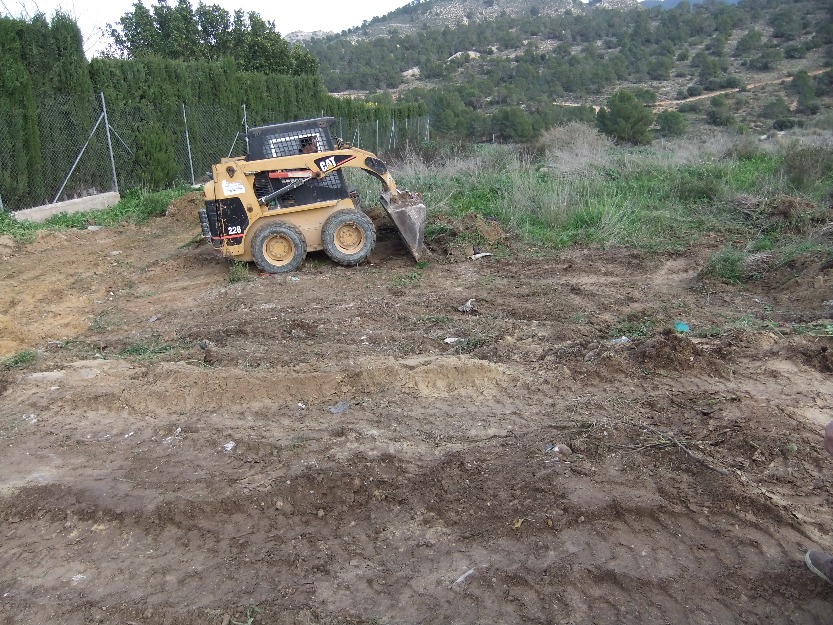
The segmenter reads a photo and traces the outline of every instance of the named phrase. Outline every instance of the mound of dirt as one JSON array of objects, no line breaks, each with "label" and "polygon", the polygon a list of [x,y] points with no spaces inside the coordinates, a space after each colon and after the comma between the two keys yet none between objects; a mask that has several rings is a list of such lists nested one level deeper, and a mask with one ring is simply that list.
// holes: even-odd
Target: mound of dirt
[{"label": "mound of dirt", "polygon": [[477,213],[468,213],[460,218],[446,217],[439,217],[434,224],[439,229],[440,233],[427,242],[429,246],[435,253],[444,254],[452,258],[463,258],[486,249],[490,250],[508,240],[508,235],[497,220],[488,219]]},{"label": "mound of dirt", "polygon": [[202,193],[197,191],[186,194],[172,201],[169,205],[166,212],[167,217],[179,223],[190,223],[199,224],[198,212],[203,206],[203,198]]},{"label": "mound of dirt", "polygon": [[807,322],[833,317],[833,260],[821,257],[816,253],[806,253],[776,270],[770,272],[761,284],[763,291],[771,296],[775,305],[773,312],[773,319],[780,321]]},{"label": "mound of dirt", "polygon": [[829,208],[821,207],[803,198],[786,195],[781,195],[771,198],[761,198],[745,194],[740,194],[734,198],[735,207],[746,219],[755,223],[765,232],[777,231],[798,234],[805,234],[822,225],[827,223],[833,216]]},{"label": "mound of dirt", "polygon": [[803,362],[809,366],[823,373],[833,373],[833,342],[833,338],[829,337],[819,337],[819,344],[809,344],[803,343],[794,347],[795,351]]},{"label": "mound of dirt", "polygon": [[650,370],[697,371],[709,374],[720,374],[724,368],[722,363],[708,353],[692,340],[669,329],[658,336],[651,337],[638,343],[630,352],[632,358],[642,366]]}]

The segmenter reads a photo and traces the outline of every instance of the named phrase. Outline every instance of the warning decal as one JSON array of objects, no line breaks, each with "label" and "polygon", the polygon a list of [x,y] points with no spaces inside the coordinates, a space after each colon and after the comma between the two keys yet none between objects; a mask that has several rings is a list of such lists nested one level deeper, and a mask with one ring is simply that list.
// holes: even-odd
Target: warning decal
[{"label": "warning decal", "polygon": [[245,193],[245,187],[243,183],[237,182],[232,182],[224,180],[222,182],[223,194],[228,197],[229,196],[240,195]]}]

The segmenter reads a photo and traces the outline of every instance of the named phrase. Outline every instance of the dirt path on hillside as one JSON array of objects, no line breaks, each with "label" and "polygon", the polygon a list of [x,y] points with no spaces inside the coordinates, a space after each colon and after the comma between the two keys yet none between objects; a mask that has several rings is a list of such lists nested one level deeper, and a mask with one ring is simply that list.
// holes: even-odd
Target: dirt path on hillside
[{"label": "dirt path on hillside", "polygon": [[[833,549],[830,476],[833,460],[821,450],[821,429],[833,415],[831,338],[820,335],[831,317],[833,272],[824,264],[796,262],[776,280],[745,291],[700,279],[708,248],[677,255],[653,255],[627,250],[576,249],[554,256],[512,250],[476,261],[453,261],[439,248],[426,267],[416,267],[389,229],[382,232],[371,264],[343,269],[314,254],[297,274],[229,284],[227,265],[204,246],[191,244],[199,230],[192,197],[146,226],[46,234],[30,245],[2,244],[1,352],[36,349],[35,363],[0,375],[0,623],[254,624],[259,623],[819,623],[833,619],[833,593],[802,564],[805,548]],[[472,297],[477,309],[465,315],[456,308]],[[674,332],[676,322],[688,323],[689,333]]]},{"label": "dirt path on hillside", "polygon": [[[669,108],[676,109],[679,105],[684,103],[713,97],[717,95],[740,92],[743,88],[731,88],[709,92],[679,100],[668,100],[658,101],[650,107],[655,110],[665,110]],[[792,80],[793,76],[788,76],[782,78],[746,84],[743,89],[748,90],[774,84],[780,84]],[[816,76],[829,70],[825,69],[814,70],[806,72],[810,76]]]}]

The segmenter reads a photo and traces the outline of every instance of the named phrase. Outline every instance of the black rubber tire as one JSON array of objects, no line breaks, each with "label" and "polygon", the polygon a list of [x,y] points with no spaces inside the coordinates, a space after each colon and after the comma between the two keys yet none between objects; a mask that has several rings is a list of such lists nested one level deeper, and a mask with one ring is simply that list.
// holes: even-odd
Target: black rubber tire
[{"label": "black rubber tire", "polygon": [[306,255],[306,241],[301,231],[291,223],[276,221],[261,226],[252,238],[251,247],[251,253],[255,263],[263,272],[274,274],[291,272],[297,270],[304,262]]},{"label": "black rubber tire", "polygon": [[355,266],[366,260],[374,248],[376,240],[376,232],[374,224],[367,215],[357,210],[342,209],[329,216],[322,227],[322,242],[325,253],[336,263],[347,266]]}]

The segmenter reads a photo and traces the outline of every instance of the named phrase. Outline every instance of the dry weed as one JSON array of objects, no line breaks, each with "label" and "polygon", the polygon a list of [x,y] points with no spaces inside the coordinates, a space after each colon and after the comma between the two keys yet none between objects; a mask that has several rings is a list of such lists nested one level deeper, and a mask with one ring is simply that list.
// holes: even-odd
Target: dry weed
[{"label": "dry weed", "polygon": [[556,173],[565,174],[574,174],[588,171],[593,168],[612,167],[614,160],[613,154],[615,147],[613,141],[591,126],[580,122],[572,122],[565,125],[552,128],[545,132],[539,140],[539,144],[544,151],[547,167]]},{"label": "dry weed", "polygon": [[747,255],[741,262],[741,270],[742,274],[745,279],[759,279],[763,276],[775,266],[777,262],[776,256],[773,252],[767,251]]}]

